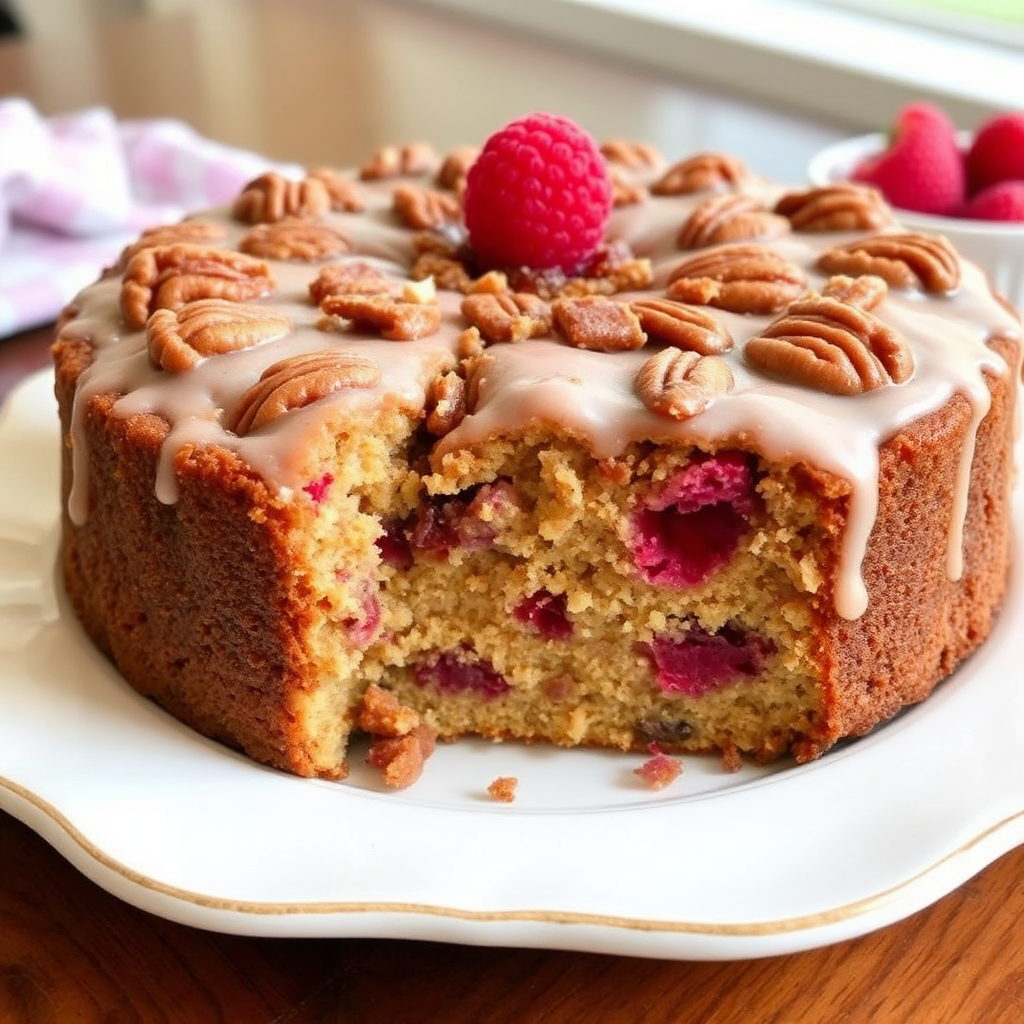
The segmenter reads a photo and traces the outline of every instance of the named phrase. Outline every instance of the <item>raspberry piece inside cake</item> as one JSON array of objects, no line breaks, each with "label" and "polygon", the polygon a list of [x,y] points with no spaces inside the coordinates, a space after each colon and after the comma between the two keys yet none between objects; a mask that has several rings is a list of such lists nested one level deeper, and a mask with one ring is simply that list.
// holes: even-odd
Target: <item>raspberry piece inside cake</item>
[{"label": "raspberry piece inside cake", "polygon": [[695,461],[672,476],[633,518],[630,546],[637,566],[644,581],[665,587],[682,588],[699,584],[730,561],[749,526],[749,518],[758,506],[754,476],[744,456],[735,452],[724,452]]},{"label": "raspberry piece inside cake", "polygon": [[314,503],[318,505],[322,503],[326,498],[334,478],[333,473],[326,472],[318,478],[309,482],[303,487],[303,491],[308,494]]},{"label": "raspberry piece inside cake", "polygon": [[360,648],[367,646],[376,636],[380,625],[382,612],[380,601],[375,591],[368,586],[359,594],[360,613],[343,620],[342,624],[348,631],[350,641],[353,646]]},{"label": "raspberry piece inside cake", "polygon": [[546,639],[563,640],[572,636],[574,627],[567,611],[567,596],[563,594],[553,594],[546,590],[539,590],[522,601],[514,608],[513,615],[516,620],[533,628]]},{"label": "raspberry piece inside cake", "polygon": [[474,693],[484,698],[497,698],[508,692],[510,686],[487,659],[476,659],[466,651],[454,652],[439,652],[430,658],[415,665],[413,670],[415,682],[421,687],[431,687],[440,693],[451,694]]},{"label": "raspberry piece inside cake", "polygon": [[485,484],[458,497],[428,497],[419,503],[409,537],[413,549],[443,557],[456,548],[463,548],[471,551],[487,549],[493,544],[498,532],[498,522],[515,508],[514,492],[506,481],[498,481],[492,484]]},{"label": "raspberry piece inside cake", "polygon": [[770,642],[756,634],[729,626],[714,634],[696,624],[681,634],[658,634],[642,648],[650,659],[655,670],[658,685],[664,693],[697,697],[744,678],[754,678],[762,672],[773,648]]},{"label": "raspberry piece inside cake", "polygon": [[382,523],[382,533],[376,540],[376,546],[383,563],[400,570],[409,569],[413,563],[413,556],[410,544],[404,533],[401,523],[393,520]]}]

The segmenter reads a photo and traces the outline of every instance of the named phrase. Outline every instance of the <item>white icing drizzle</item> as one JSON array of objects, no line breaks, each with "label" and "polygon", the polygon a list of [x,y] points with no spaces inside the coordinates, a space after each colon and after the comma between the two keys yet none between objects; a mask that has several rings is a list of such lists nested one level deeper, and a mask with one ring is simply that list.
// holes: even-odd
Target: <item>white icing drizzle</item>
[{"label": "white icing drizzle", "polygon": [[[962,535],[976,431],[990,405],[983,373],[1015,373],[985,343],[993,335],[1020,337],[1020,323],[993,299],[981,271],[964,263],[961,288],[949,297],[895,291],[872,313],[904,335],[914,354],[915,369],[910,381],[852,397],[838,397],[762,376],[742,360],[743,344],[774,318],[718,313],[736,341],[729,360],[737,386],[695,418],[680,422],[649,412],[633,392],[633,378],[651,352],[605,353],[577,350],[550,338],[488,347],[492,359],[481,382],[476,410],[436,445],[434,457],[476,445],[497,434],[514,435],[543,422],[570,432],[598,458],[613,458],[638,441],[677,441],[720,446],[724,438],[751,446],[768,459],[813,464],[851,481],[849,510],[834,598],[837,614],[852,619],[862,614],[868,603],[860,568],[877,511],[879,445],[900,429],[962,393],[972,410],[950,514],[947,571],[952,580],[962,573]],[[164,373],[149,362],[144,331],[126,331],[118,311],[120,277],[107,277],[85,290],[76,302],[79,312],[63,332],[90,341],[94,359],[79,380],[72,425],[73,475],[68,514],[78,524],[86,518],[88,454],[82,424],[85,407],[95,394],[117,394],[116,415],[154,414],[169,423],[155,486],[157,499],[171,504],[177,497],[175,458],[186,445],[215,444],[235,452],[285,498],[298,490],[317,468],[308,464],[309,439],[330,423],[365,419],[386,402],[416,418],[423,411],[425,385],[438,371],[455,367],[458,338],[466,326],[458,311],[462,295],[440,291],[444,319],[439,334],[414,342],[392,342],[325,324],[306,289],[321,265],[269,261],[277,284],[275,294],[261,302],[288,316],[295,328],[288,336],[238,352],[208,358],[187,374]],[[222,417],[269,364],[299,353],[337,347],[355,350],[376,360],[384,371],[376,388],[341,390],[243,438],[222,427]],[[369,202],[364,214],[329,214],[324,220],[350,238],[354,259],[371,262],[398,282],[406,279],[412,256],[412,233],[399,226],[390,210],[392,182],[358,183]],[[652,263],[657,295],[672,269],[690,255],[675,248],[677,230],[701,196],[658,197],[614,211],[606,237],[623,240]],[[854,236],[793,234],[768,244],[807,271],[810,289],[820,288],[826,278],[813,267],[819,252]],[[196,215],[225,225],[232,248],[247,228],[232,221],[226,210]],[[770,198],[780,191],[757,181],[749,188]],[[639,293],[621,293],[614,298],[625,302]]]}]

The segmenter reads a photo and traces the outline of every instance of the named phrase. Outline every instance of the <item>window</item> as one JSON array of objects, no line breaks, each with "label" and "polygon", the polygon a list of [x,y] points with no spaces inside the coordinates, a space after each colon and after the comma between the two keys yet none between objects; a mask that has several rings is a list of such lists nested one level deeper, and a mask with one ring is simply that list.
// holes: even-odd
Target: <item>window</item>
[{"label": "window", "polygon": [[[476,0],[420,0],[473,16],[487,18],[646,65],[657,71],[792,110],[802,111],[848,129],[872,130],[889,124],[898,106],[918,97],[941,104],[958,124],[968,128],[995,111],[1019,108],[1024,101],[1024,4],[1016,0],[798,0],[532,0],[482,5]],[[971,34],[962,31],[964,10],[978,14],[987,12],[984,18],[973,17]]]}]

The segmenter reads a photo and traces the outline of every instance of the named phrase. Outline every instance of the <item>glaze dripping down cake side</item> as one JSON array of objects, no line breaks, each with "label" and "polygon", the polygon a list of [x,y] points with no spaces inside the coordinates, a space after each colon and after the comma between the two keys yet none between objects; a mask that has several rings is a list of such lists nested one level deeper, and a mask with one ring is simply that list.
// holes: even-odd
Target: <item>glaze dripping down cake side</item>
[{"label": "glaze dripping down cake side", "polygon": [[385,150],[355,173],[318,170],[295,182],[269,174],[252,183],[232,206],[148,232],[63,315],[54,349],[64,438],[64,572],[68,594],[86,630],[135,688],[193,727],[270,765],[305,776],[343,777],[349,737],[360,730],[410,744],[469,735],[579,745],[808,760],[921,700],[988,636],[1003,595],[1010,558],[1012,452],[1021,324],[942,238],[903,232],[875,192],[859,186],[787,191],[753,177],[736,160],[708,153],[669,165],[649,147],[615,141],[601,148],[614,205],[597,249],[574,267],[508,267],[478,260],[461,221],[472,150],[437,156],[425,145]]}]

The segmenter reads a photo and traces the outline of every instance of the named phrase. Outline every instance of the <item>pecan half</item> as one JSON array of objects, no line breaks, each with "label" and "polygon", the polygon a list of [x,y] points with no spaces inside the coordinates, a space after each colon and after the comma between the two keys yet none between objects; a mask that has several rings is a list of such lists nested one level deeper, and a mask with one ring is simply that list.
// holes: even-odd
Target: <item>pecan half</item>
[{"label": "pecan half", "polygon": [[742,162],[730,156],[718,153],[708,152],[693,155],[674,164],[651,186],[652,193],[662,196],[688,194],[704,191],[720,191],[733,189],[749,177],[747,169]]},{"label": "pecan half", "polygon": [[882,278],[893,288],[921,288],[928,293],[943,293],[955,290],[960,284],[960,266],[958,257],[946,239],[942,236],[911,232],[895,234],[882,234],[860,239],[825,251],[818,259],[817,267],[831,274],[861,275],[872,274]]},{"label": "pecan half", "polygon": [[144,249],[172,244],[179,242],[198,244],[217,242],[226,237],[226,230],[220,224],[199,220],[185,220],[177,223],[149,228],[142,233],[138,239],[123,249],[117,264],[117,269],[123,270],[133,256]]},{"label": "pecan half", "polygon": [[177,310],[188,302],[204,298],[220,298],[238,302],[247,301],[267,295],[274,289],[274,282],[268,265],[263,261],[238,252],[187,243],[174,244],[143,249],[130,260],[124,272],[120,300],[122,314],[131,328],[142,328],[155,310],[162,308]]},{"label": "pecan half", "polygon": [[650,144],[622,139],[611,139],[600,145],[600,151],[607,161],[618,164],[631,169],[638,170],[657,167],[662,161],[662,157],[658,149]]},{"label": "pecan half", "polygon": [[608,352],[635,350],[643,346],[647,340],[638,316],[627,303],[619,302],[603,296],[592,295],[575,298],[564,298],[556,300],[551,307],[554,326],[570,345],[577,348]]},{"label": "pecan half", "polygon": [[318,218],[331,209],[331,201],[327,188],[322,180],[308,175],[298,180],[290,179],[277,172],[268,172],[248,183],[233,203],[232,214],[237,220],[251,224],[275,222],[288,217]]},{"label": "pecan half", "polygon": [[734,385],[734,379],[727,361],[715,356],[703,356],[696,352],[667,347],[645,361],[635,379],[634,386],[637,394],[649,410],[681,420],[697,415],[708,407],[715,398],[730,391]]},{"label": "pecan half", "polygon": [[189,302],[178,310],[158,309],[150,317],[146,325],[147,345],[151,360],[167,372],[177,373],[193,369],[203,358],[252,347],[258,344],[285,336],[292,330],[291,322],[285,317],[258,306],[212,298]]},{"label": "pecan half", "polygon": [[722,353],[732,348],[733,340],[727,328],[701,308],[671,300],[653,297],[630,302],[630,308],[638,317],[641,327],[649,339],[707,355]]},{"label": "pecan half", "polygon": [[304,261],[311,262],[341,255],[350,251],[351,246],[348,240],[341,232],[324,224],[299,218],[285,218],[275,222],[260,224],[249,230],[239,243],[239,249],[247,254],[267,259]]},{"label": "pecan half", "polygon": [[647,191],[643,186],[626,180],[615,170],[610,170],[610,177],[612,185],[613,206],[618,207],[637,204],[647,199]]},{"label": "pecan half", "polygon": [[319,307],[328,295],[372,295],[388,292],[392,287],[388,279],[378,268],[364,261],[354,260],[347,262],[335,263],[324,267],[309,285],[309,293],[312,300]]},{"label": "pecan half", "polygon": [[382,147],[360,168],[359,176],[363,180],[377,180],[395,177],[420,175],[429,172],[437,162],[436,154],[432,147],[423,143],[413,143],[399,147],[391,145]]},{"label": "pecan half", "polygon": [[365,201],[361,191],[353,181],[343,174],[331,168],[323,167],[309,172],[308,179],[318,181],[323,184],[328,196],[331,210],[338,212],[360,212],[365,209]]},{"label": "pecan half", "polygon": [[453,371],[434,377],[427,388],[425,408],[425,426],[432,435],[440,437],[454,429],[465,417],[467,409],[465,380]]},{"label": "pecan half", "polygon": [[799,267],[771,249],[757,245],[731,245],[716,248],[695,256],[678,265],[670,274],[666,295],[684,302],[712,306],[733,312],[748,314],[768,314],[780,311],[802,294],[806,287],[806,276]]},{"label": "pecan half", "polygon": [[469,295],[462,301],[461,311],[470,324],[478,329],[483,338],[490,343],[516,342],[549,334],[552,324],[551,313],[546,303],[537,296],[529,293],[477,293]]},{"label": "pecan half", "polygon": [[381,369],[376,362],[363,355],[335,349],[302,354],[274,363],[265,370],[258,381],[241,396],[225,425],[238,436],[244,436],[273,422],[292,410],[301,409],[339,390],[372,388],[380,381]]},{"label": "pecan half", "polygon": [[837,275],[828,279],[822,289],[822,294],[827,297],[834,298],[866,310],[872,310],[886,298],[888,293],[888,286],[885,280],[872,274],[858,277],[851,277],[843,275]]},{"label": "pecan half", "polygon": [[440,329],[441,319],[440,306],[435,302],[406,301],[386,295],[343,295],[333,294],[325,297],[319,306],[324,313],[349,321],[355,329],[372,331],[389,340],[408,341],[432,335]]},{"label": "pecan half", "polygon": [[435,180],[438,187],[461,193],[469,169],[476,160],[480,150],[472,146],[459,146],[450,151],[443,159],[437,173]]},{"label": "pecan half", "polygon": [[408,228],[416,230],[436,229],[444,225],[455,222],[459,216],[461,207],[457,198],[448,192],[425,189],[411,184],[401,184],[395,188],[392,198],[393,208],[400,221]]},{"label": "pecan half", "polygon": [[879,229],[893,223],[894,218],[890,208],[879,191],[872,187],[852,182],[842,183],[785,194],[775,203],[774,212],[787,218],[795,232],[823,232]]},{"label": "pecan half", "polygon": [[761,370],[831,394],[852,395],[874,390],[890,383],[902,383],[913,373],[913,357],[908,345],[898,333],[865,310],[830,297],[812,296],[792,304],[786,314],[769,325],[760,335],[749,340],[744,349],[746,359]]},{"label": "pecan half", "polygon": [[770,239],[779,237],[791,231],[788,220],[767,210],[759,200],[751,196],[736,194],[724,194],[707,197],[696,205],[681,228],[677,237],[677,246],[682,249],[694,249],[718,244]]}]

